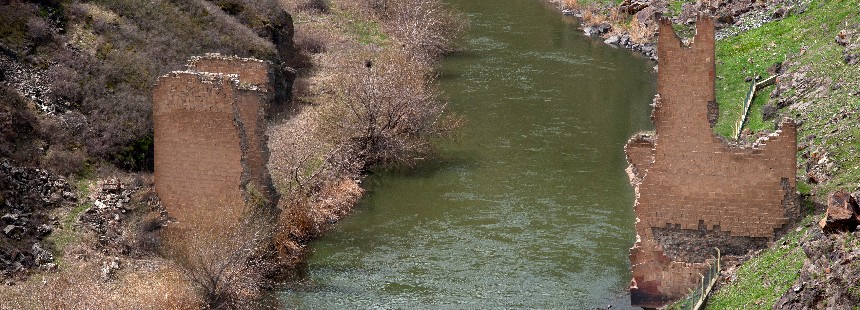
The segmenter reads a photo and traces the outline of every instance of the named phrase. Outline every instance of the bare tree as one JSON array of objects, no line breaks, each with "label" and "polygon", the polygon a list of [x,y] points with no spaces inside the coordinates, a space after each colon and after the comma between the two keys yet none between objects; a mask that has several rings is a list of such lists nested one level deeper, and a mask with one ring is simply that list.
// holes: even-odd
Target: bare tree
[{"label": "bare tree", "polygon": [[466,18],[451,9],[441,1],[435,0],[382,0],[383,15],[386,26],[392,34],[399,38],[405,49],[421,62],[430,63],[442,55],[453,51],[454,40],[466,27]]},{"label": "bare tree", "polygon": [[166,256],[174,261],[183,271],[185,276],[194,286],[207,308],[216,309],[236,309],[259,308],[257,302],[262,296],[261,288],[266,280],[265,276],[271,267],[271,262],[265,258],[272,253],[272,237],[274,233],[273,217],[255,212],[244,216],[234,223],[218,224],[191,221],[180,223],[180,227],[168,227],[166,234]]},{"label": "bare tree", "polygon": [[337,141],[339,145],[346,145],[345,150],[349,155],[337,161],[349,161],[361,169],[366,169],[376,164],[397,163],[409,163],[429,150],[429,139],[447,130],[441,117],[446,104],[437,98],[437,92],[430,86],[434,78],[428,66],[417,65],[401,53],[386,52],[373,57],[369,54],[356,57],[348,60],[334,79],[335,98],[327,112],[322,114],[325,119],[321,123],[325,133]]}]

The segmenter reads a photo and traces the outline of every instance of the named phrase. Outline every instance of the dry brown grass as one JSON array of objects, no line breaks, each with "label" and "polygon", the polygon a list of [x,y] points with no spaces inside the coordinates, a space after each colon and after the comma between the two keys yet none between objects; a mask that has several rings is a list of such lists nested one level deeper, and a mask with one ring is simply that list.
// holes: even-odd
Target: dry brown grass
[{"label": "dry brown grass", "polygon": [[127,266],[116,275],[116,279],[104,279],[101,275],[99,260],[83,261],[76,260],[68,262],[60,271],[43,273],[31,278],[26,282],[0,290],[0,298],[4,301],[0,305],[0,309],[156,309],[201,309],[200,301],[192,290],[190,285],[181,275],[181,271],[167,261],[159,260],[125,262],[136,266]]},{"label": "dry brown grass", "polygon": [[353,178],[343,178],[339,180],[321,181],[318,189],[307,188],[304,192],[295,191],[290,200],[282,200],[282,206],[283,210],[280,227],[275,237],[275,242],[278,252],[285,261],[285,265],[296,265],[305,254],[305,244],[318,237],[344,216],[349,213],[360,198],[364,191]]},{"label": "dry brown grass", "polygon": [[582,9],[582,20],[587,24],[599,24],[607,21],[607,16],[600,13],[596,8],[592,7],[587,7]]},{"label": "dry brown grass", "polygon": [[[262,286],[269,282],[265,277],[274,265],[265,259],[272,256],[271,248],[274,231],[274,220],[266,210],[253,210],[249,213],[238,215],[224,214],[223,218],[240,220],[217,223],[192,218],[164,230],[164,255],[175,263],[184,279],[189,283],[206,308],[217,309],[258,309],[258,301],[262,299]],[[231,213],[236,208],[217,208]]]},{"label": "dry brown grass", "polygon": [[631,21],[627,30],[631,37],[631,40],[638,43],[646,43],[652,41],[652,40],[656,33],[656,26],[650,27],[635,20]]}]

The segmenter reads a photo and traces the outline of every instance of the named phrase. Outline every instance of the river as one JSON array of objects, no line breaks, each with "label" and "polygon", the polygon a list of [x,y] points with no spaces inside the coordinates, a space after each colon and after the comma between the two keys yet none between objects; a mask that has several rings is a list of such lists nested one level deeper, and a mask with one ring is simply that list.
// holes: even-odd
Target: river
[{"label": "river", "polygon": [[370,177],[364,184],[370,190],[357,210],[323,238],[312,244],[313,251],[302,278],[281,296],[288,308],[303,309],[461,309],[514,308],[589,309],[596,307],[630,308],[626,290],[630,279],[628,251],[634,240],[633,192],[625,173],[624,143],[635,132],[650,128],[650,101],[655,92],[655,78],[648,60],[583,36],[574,19],[562,15],[538,0],[449,0],[456,9],[469,15],[471,28],[463,42],[461,51],[444,59],[439,85],[451,102],[448,108],[469,120],[454,140],[437,142],[438,158],[409,171],[390,171]]}]

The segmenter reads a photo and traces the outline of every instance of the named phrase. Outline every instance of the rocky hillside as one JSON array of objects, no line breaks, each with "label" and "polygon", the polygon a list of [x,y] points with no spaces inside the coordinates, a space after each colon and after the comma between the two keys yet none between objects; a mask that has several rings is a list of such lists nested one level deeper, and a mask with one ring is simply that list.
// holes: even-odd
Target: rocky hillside
[{"label": "rocky hillside", "polygon": [[40,116],[37,126],[39,134],[28,138],[34,149],[26,159],[26,164],[46,167],[63,175],[81,172],[86,166],[105,161],[129,170],[152,169],[151,86],[157,77],[172,70],[182,69],[184,61],[193,55],[214,52],[230,55],[251,56],[283,63],[293,58],[291,17],[274,1],[246,1],[234,0],[212,1],[54,1],[7,1],[0,6],[0,82],[34,105]]},{"label": "rocky hillside", "polygon": [[[140,1],[15,0],[0,2],[0,231],[0,282],[8,286],[0,291],[0,309],[115,308],[193,308],[202,303],[180,267],[158,253],[160,241],[157,233],[165,217],[151,189],[152,147],[151,92],[156,78],[171,71],[184,69],[184,63],[192,56],[212,52],[264,59],[285,67],[295,64],[297,55],[292,45],[293,29],[292,18],[279,1],[221,0],[174,1],[170,0]],[[283,71],[284,85],[292,83],[291,71]]]}]

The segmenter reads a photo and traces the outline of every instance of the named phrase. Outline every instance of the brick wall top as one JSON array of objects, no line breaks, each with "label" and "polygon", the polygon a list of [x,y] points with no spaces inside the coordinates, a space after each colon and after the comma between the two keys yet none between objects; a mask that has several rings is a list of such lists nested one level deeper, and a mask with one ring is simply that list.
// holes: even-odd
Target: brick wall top
[{"label": "brick wall top", "polygon": [[234,56],[225,56],[215,53],[211,53],[204,56],[192,57],[188,65],[189,71],[204,72],[208,72],[238,75],[240,81],[245,85],[252,85],[266,91],[271,91],[270,71],[269,73],[270,64],[268,62],[251,58],[245,58]]}]

